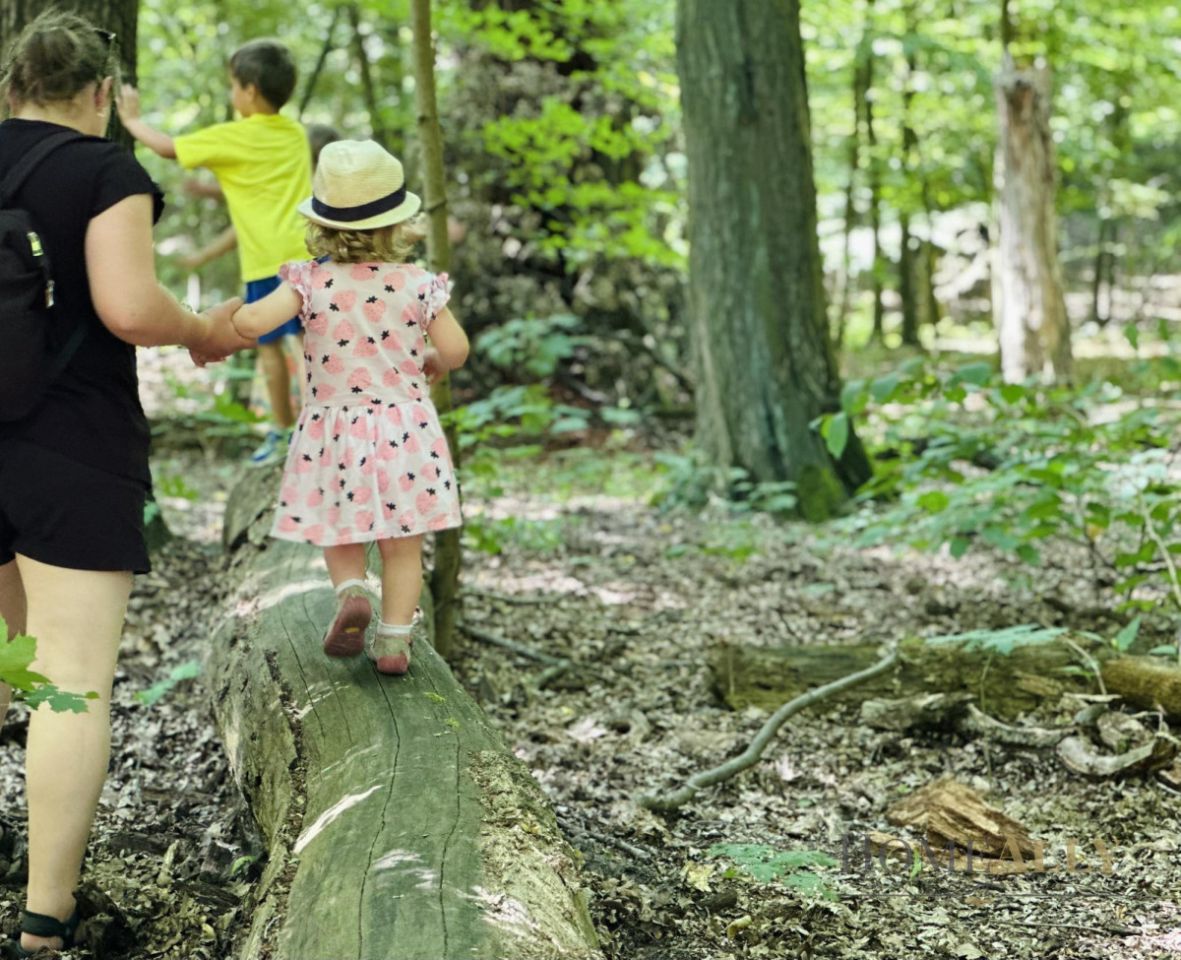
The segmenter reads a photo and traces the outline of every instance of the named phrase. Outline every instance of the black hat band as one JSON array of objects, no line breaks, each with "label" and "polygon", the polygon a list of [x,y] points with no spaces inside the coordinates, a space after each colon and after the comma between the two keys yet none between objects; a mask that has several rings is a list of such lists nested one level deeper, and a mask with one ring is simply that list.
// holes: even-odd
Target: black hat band
[{"label": "black hat band", "polygon": [[406,200],[407,191],[404,185],[396,191],[386,196],[362,205],[350,207],[333,207],[313,197],[311,206],[314,212],[322,218],[345,222],[355,222],[369,219],[397,208]]}]

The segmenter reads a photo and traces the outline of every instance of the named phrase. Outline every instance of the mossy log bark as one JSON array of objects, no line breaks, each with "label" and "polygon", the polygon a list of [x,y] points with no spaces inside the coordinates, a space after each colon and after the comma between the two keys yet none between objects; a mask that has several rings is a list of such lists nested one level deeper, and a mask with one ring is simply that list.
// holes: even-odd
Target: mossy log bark
[{"label": "mossy log bark", "polygon": [[225,536],[240,583],[208,653],[206,674],[230,762],[264,836],[268,857],[251,904],[251,928],[237,956],[245,960],[442,960],[512,958],[588,958],[599,957],[572,849],[565,843],[543,793],[429,645],[417,650],[409,676],[381,678],[366,659],[329,660],[319,650],[320,634],[335,605],[318,550],[265,539],[276,477],[272,471],[253,471],[230,498]]},{"label": "mossy log bark", "polygon": [[[1078,654],[1061,645],[1019,648],[1007,656],[970,653],[952,647],[930,646],[915,638],[900,645],[899,665],[893,672],[825,702],[832,706],[844,702],[906,696],[918,693],[969,693],[984,712],[1010,720],[1067,691],[1097,692],[1097,683],[1091,674],[1077,670],[1083,666]],[[805,691],[872,664],[881,656],[877,645],[757,648],[721,645],[711,655],[710,662],[716,693],[735,710],[751,705],[770,710]],[[1145,710],[1160,708],[1168,715],[1181,717],[1181,668],[1158,658],[1117,656],[1102,648],[1094,653],[1106,690]]]},{"label": "mossy log bark", "polygon": [[1136,657],[1121,657],[1106,662],[1101,669],[1104,682],[1109,692],[1116,693],[1129,702],[1145,709],[1162,708],[1166,714],[1181,718],[1181,670],[1176,664],[1163,661],[1158,658]]},{"label": "mossy log bark", "polygon": [[[892,672],[826,702],[829,707],[845,702],[929,692],[940,693],[967,691],[984,712],[1010,720],[1067,691],[1094,691],[1095,679],[1063,669],[1081,666],[1076,654],[1059,645],[1020,648],[1007,656],[967,653],[959,649],[926,645],[920,640],[910,640],[899,646],[899,666]],[[737,710],[752,705],[771,710],[804,691],[866,667],[881,656],[877,645],[758,648],[723,645],[713,652],[710,662],[716,691],[726,703]]]}]

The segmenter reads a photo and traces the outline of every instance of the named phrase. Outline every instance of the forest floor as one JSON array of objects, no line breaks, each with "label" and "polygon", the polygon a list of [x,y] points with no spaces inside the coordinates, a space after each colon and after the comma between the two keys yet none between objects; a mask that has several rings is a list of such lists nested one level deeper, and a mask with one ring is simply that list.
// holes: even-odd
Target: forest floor
[{"label": "forest floor", "polygon": [[[491,552],[469,549],[465,556],[463,620],[469,626],[578,666],[557,676],[542,662],[472,638],[455,670],[544,788],[571,843],[582,853],[592,912],[608,960],[720,960],[732,958],[1128,958],[1181,957],[1181,797],[1157,780],[1088,782],[1068,774],[1050,750],[1005,747],[957,735],[916,737],[867,729],[854,706],[806,711],[787,722],[757,767],[698,796],[674,815],[655,815],[636,804],[639,794],[670,788],[740,752],[767,717],[761,710],[731,711],[717,695],[707,656],[720,645],[866,644],[1033,622],[1058,625],[1110,604],[1084,559],[1063,550],[1032,575],[982,551],[963,557],[855,547],[838,527],[808,527],[714,505],[702,513],[660,510],[650,500],[661,481],[653,445],[629,442],[549,453],[529,462],[505,463],[494,488],[470,481],[465,491],[468,517],[477,518]],[[228,587],[218,546],[224,497],[244,467],[215,450],[161,451],[153,465],[165,515],[177,537],[156,553],[154,573],[137,579],[115,694],[112,774],[104,791],[82,891],[93,915],[72,958],[222,960],[242,928],[237,906],[257,868],[251,823],[229,775],[204,690],[191,676],[207,642],[210,616]],[[969,785],[1045,843],[1050,871],[1013,877],[954,876],[897,862],[867,866],[860,848],[870,830],[890,830],[884,812],[897,798],[949,774]],[[12,930],[21,901],[24,867],[23,739],[27,721],[16,710],[0,736],[0,928]],[[172,674],[178,679],[149,706],[136,697]],[[1072,872],[1062,865],[1071,842],[1084,863]],[[1065,704],[1051,703],[1039,722],[1060,721]],[[800,862],[823,852],[829,866]],[[1105,870],[1095,840],[1110,850]]]}]

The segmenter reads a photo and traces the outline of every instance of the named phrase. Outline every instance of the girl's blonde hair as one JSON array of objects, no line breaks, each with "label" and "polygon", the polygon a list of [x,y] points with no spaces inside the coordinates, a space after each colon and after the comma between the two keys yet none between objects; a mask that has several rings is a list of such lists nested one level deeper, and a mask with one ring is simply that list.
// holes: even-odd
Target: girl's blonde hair
[{"label": "girl's blonde hair", "polygon": [[337,263],[402,262],[408,260],[414,248],[423,237],[423,233],[414,221],[405,221],[390,226],[369,230],[337,230],[309,221],[306,239],[309,250],[316,257],[327,256]]}]

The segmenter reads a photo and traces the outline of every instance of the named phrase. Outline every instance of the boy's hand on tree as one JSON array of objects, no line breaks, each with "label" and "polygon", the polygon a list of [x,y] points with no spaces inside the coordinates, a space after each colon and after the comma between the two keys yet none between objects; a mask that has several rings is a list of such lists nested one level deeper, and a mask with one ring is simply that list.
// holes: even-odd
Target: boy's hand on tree
[{"label": "boy's hand on tree", "polygon": [[137,88],[126,83],[121,86],[119,95],[116,99],[116,108],[121,121],[125,123],[130,120],[139,119],[141,113],[140,98]]}]

